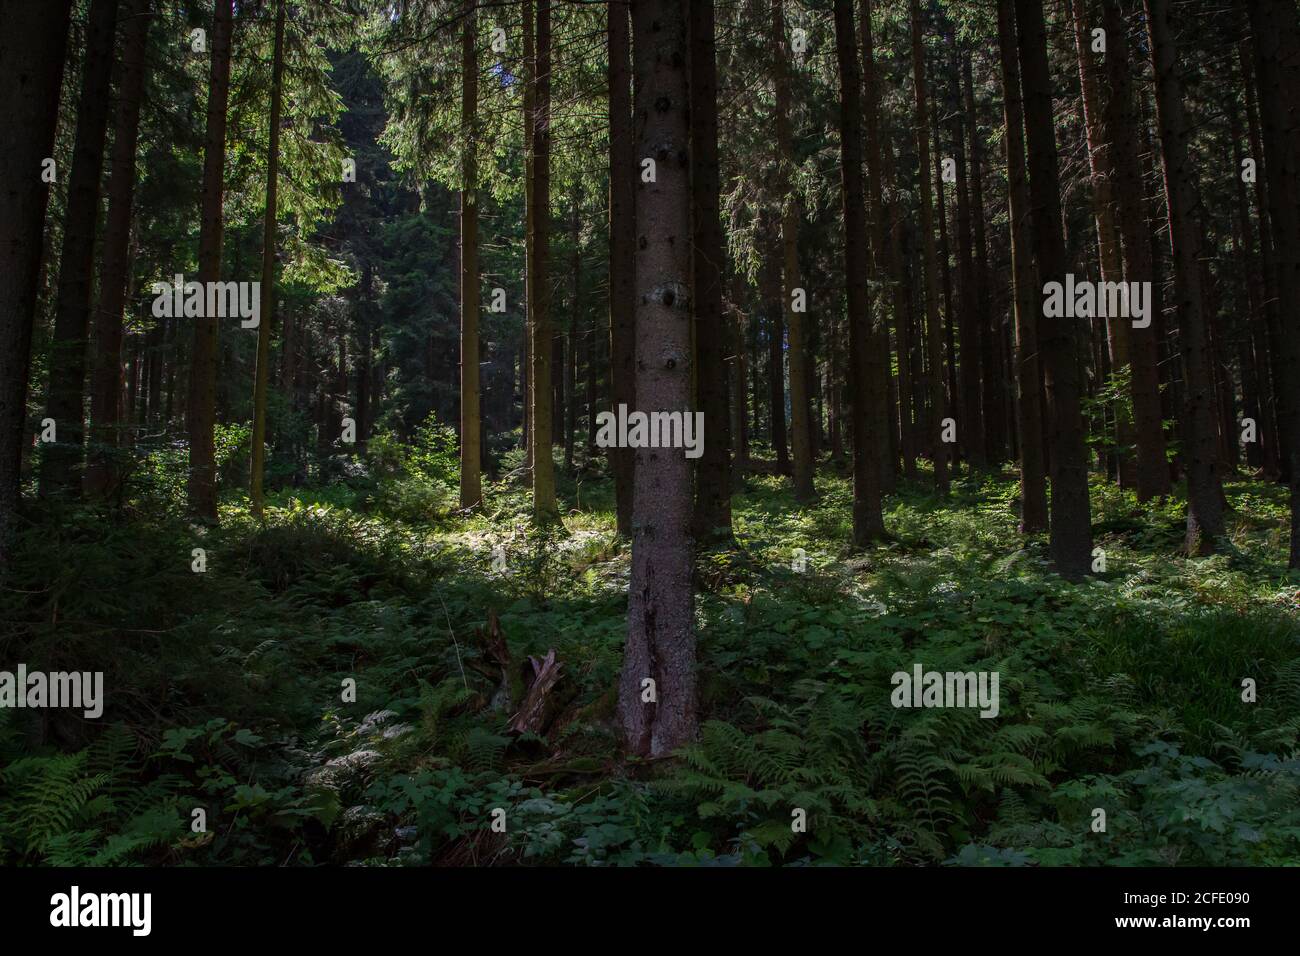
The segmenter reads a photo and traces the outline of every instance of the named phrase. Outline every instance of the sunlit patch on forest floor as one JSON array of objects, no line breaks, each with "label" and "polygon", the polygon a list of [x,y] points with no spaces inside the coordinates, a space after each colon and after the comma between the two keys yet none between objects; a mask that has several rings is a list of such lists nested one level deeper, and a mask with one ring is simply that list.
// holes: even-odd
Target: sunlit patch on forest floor
[{"label": "sunlit patch on forest floor", "polygon": [[[2,658],[46,669],[104,670],[108,708],[99,722],[64,711],[0,711],[0,863],[368,864],[1275,864],[1300,862],[1300,586],[1285,571],[1286,489],[1250,480],[1227,483],[1229,548],[1208,560],[1182,558],[1183,503],[1144,505],[1100,480],[1093,484],[1093,526],[1106,569],[1075,585],[1050,572],[1044,539],[1018,536],[1015,475],[957,479],[947,501],[909,484],[885,500],[890,540],[859,554],[849,548],[850,487],[830,466],[818,474],[818,504],[800,510],[782,478],[754,475],[734,502],[735,545],[700,551],[697,572],[702,737],[678,759],[648,765],[622,759],[612,710],[625,630],[629,546],[615,535],[609,484],[598,476],[562,485],[563,523],[542,531],[531,526],[525,488],[488,485],[486,511],[412,521],[411,494],[360,482],[278,495],[260,526],[232,496],[218,528],[201,531],[179,520],[83,510],[31,515],[0,610]],[[1002,704],[995,720],[968,709],[897,709],[890,703],[891,673],[925,670],[999,672]],[[553,650],[562,670],[536,732],[508,732],[532,665]],[[206,572],[191,571],[192,548],[206,549]],[[791,830],[795,810],[806,811],[807,832]],[[206,833],[190,828],[198,808],[206,812]],[[1255,681],[1257,700],[1243,702],[1244,679]],[[356,680],[356,702],[343,700],[346,680]],[[1105,810],[1106,831],[1094,832],[1095,810]]]}]

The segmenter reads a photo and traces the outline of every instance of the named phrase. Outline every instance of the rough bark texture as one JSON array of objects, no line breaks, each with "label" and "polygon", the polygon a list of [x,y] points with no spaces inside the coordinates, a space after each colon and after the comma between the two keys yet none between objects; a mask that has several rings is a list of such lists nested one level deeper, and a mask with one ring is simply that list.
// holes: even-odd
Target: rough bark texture
[{"label": "rough bark texture", "polygon": [[[633,5],[635,94],[634,139],[637,156],[656,159],[656,182],[637,181],[635,274],[637,301],[636,369],[638,410],[690,412],[691,360],[689,283],[690,279],[690,152],[686,12],[683,0],[643,0]],[[637,450],[627,644],[620,682],[618,709],[628,751],[642,756],[662,757],[694,739],[697,728],[690,465],[682,449],[644,448]],[[646,679],[653,681],[653,702],[643,702]]]},{"label": "rough bark texture", "polygon": [[109,107],[110,79],[114,46],[118,0],[93,0],[90,7],[71,170],[69,176],[50,360],[49,389],[46,414],[56,422],[57,441],[46,446],[40,474],[41,495],[74,494],[80,491],[83,426],[83,397],[86,375],[87,338],[93,286],[95,241],[99,210],[101,178]]},{"label": "rough bark texture", "polygon": [[1146,11],[1155,81],[1157,111],[1174,268],[1174,279],[1184,384],[1183,418],[1185,463],[1188,482],[1188,507],[1186,547],[1189,554],[1208,554],[1216,550],[1216,539],[1223,535],[1223,503],[1215,423],[1211,355],[1200,269],[1202,233],[1197,223],[1194,174],[1189,164],[1187,141],[1191,133],[1185,117],[1176,48],[1170,27],[1168,0],[1146,0]]},{"label": "rough bark texture", "polygon": [[481,501],[482,419],[480,389],[480,353],[479,332],[480,288],[478,255],[477,136],[478,69],[476,4],[471,0],[466,1],[462,27],[462,85],[461,118],[462,137],[460,209],[461,242],[460,281],[460,464],[459,503],[462,508],[476,507]]},{"label": "rough bark texture", "polygon": [[1027,535],[1046,531],[1048,522],[1042,422],[1041,379],[1037,339],[1039,282],[1032,256],[1030,201],[1024,151],[1023,108],[1013,6],[1009,0],[998,3],[999,46],[1005,122],[1004,152],[1007,167],[1015,336],[1014,363],[1018,399],[1016,403],[1018,443],[1020,447],[1021,532]]},{"label": "rough bark texture", "polygon": [[0,34],[0,74],[6,78],[0,89],[0,106],[8,122],[23,133],[0,149],[0,570],[5,566],[19,496],[21,463],[25,434],[27,385],[49,185],[42,178],[42,162],[52,156],[71,4],[70,0],[18,0],[5,6],[5,28]]},{"label": "rough bark texture", "polygon": [[[1065,577],[1081,577],[1090,570],[1092,545],[1086,447],[1081,409],[1075,319],[1039,317],[1039,348],[1043,359],[1049,430],[1051,494],[1050,548],[1057,570]],[[1063,234],[1053,112],[1042,0],[1015,0],[1028,154],[1029,184],[1038,278],[1042,283],[1063,282],[1067,266]]]},{"label": "rough bark texture", "polygon": [[268,121],[267,181],[263,222],[263,240],[261,270],[261,313],[257,333],[257,345],[252,436],[250,498],[253,515],[262,515],[264,501],[263,483],[264,471],[267,392],[269,382],[271,337],[275,318],[276,291],[275,275],[280,128],[284,59],[285,0],[278,0],[275,17],[270,111]]},{"label": "rough bark texture", "polygon": [[705,425],[702,454],[695,467],[694,532],[699,540],[731,537],[730,417],[728,412],[726,360],[729,342],[723,305],[722,274],[725,258],[725,244],[719,210],[719,174],[714,0],[696,0],[690,4],[690,122],[692,169],[692,294],[697,390]]},{"label": "rough bark texture", "polygon": [[[629,69],[630,45],[628,9],[623,3],[609,3],[607,29],[609,68],[610,183],[609,188],[609,301],[611,401],[615,408],[621,404],[633,409],[635,401],[635,315],[634,268],[635,186],[637,167],[633,146],[632,111]],[[609,452],[615,488],[617,528],[621,535],[631,535],[634,456],[632,449],[614,447]]]},{"label": "rough bark texture", "polygon": [[98,304],[95,317],[91,401],[91,438],[84,489],[90,497],[110,497],[116,490],[120,478],[114,451],[120,444],[121,424],[123,314],[131,277],[129,249],[136,173],[135,166],[141,102],[145,77],[145,53],[150,19],[149,0],[129,0],[123,6],[123,33],[108,194],[108,209],[103,239]]},{"label": "rough bark texture", "polygon": [[[216,0],[215,18],[210,37],[212,49],[205,136],[198,265],[198,281],[205,282],[220,280],[222,255],[225,140],[230,74],[231,40],[233,25],[233,0]],[[214,437],[218,356],[218,327],[216,317],[208,316],[195,319],[192,351],[187,425],[190,457],[188,483],[188,507],[194,516],[214,523],[217,519],[216,477]]]}]

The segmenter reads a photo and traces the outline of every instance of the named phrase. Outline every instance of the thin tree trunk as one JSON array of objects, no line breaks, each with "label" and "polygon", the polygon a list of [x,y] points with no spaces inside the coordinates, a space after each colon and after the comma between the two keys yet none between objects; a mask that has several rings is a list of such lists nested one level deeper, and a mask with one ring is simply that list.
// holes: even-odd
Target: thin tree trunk
[{"label": "thin tree trunk", "polygon": [[[1097,233],[1101,282],[1113,283],[1122,281],[1123,271],[1120,234],[1116,221],[1113,191],[1114,173],[1109,137],[1105,128],[1097,66],[1092,49],[1085,0],[1072,0],[1072,13],[1090,171],[1092,206]],[[1116,425],[1118,474],[1120,487],[1131,488],[1136,486],[1136,463],[1129,449],[1136,444],[1135,427],[1125,403],[1119,402],[1111,409]],[[1130,364],[1129,319],[1120,315],[1108,315],[1106,321],[1108,356],[1112,375],[1121,375]],[[1122,33],[1111,42],[1123,46],[1127,42]]]},{"label": "thin tree trunk", "polygon": [[81,484],[80,468],[83,449],[83,394],[86,376],[87,339],[94,277],[94,256],[109,101],[118,0],[91,0],[72,163],[69,180],[51,349],[47,414],[56,423],[57,441],[48,445],[41,464],[40,489],[41,495],[77,494]]},{"label": "thin tree trunk", "polygon": [[887,447],[876,410],[885,402],[879,386],[883,384],[883,375],[875,366],[885,359],[872,340],[879,340],[871,324],[871,305],[868,283],[869,251],[863,176],[862,81],[855,38],[852,0],[835,0],[834,9],[837,63],[840,82],[839,115],[845,262],[849,343],[849,370],[853,448],[853,539],[855,547],[862,547],[885,535],[881,503],[881,456]]},{"label": "thin tree trunk", "polygon": [[[792,474],[796,500],[807,503],[816,497],[812,456],[810,410],[811,398],[807,386],[808,359],[805,339],[804,312],[795,310],[796,289],[802,289],[798,251],[799,209],[797,197],[791,187],[791,173],[794,163],[792,127],[790,119],[790,51],[788,47],[782,0],[771,0],[770,41],[775,91],[776,188],[781,207],[781,234],[783,277],[782,307],[789,334]],[[779,347],[773,354],[774,359],[779,359]]]},{"label": "thin tree trunk", "polygon": [[959,398],[958,443],[971,469],[984,470],[988,464],[986,448],[985,415],[982,409],[981,362],[979,339],[979,307],[974,258],[971,203],[967,161],[965,119],[961,114],[961,92],[959,88],[959,72],[955,70],[950,74],[950,96],[954,112],[953,133],[955,149],[957,211],[957,244],[962,303],[957,321],[961,352],[959,367]]},{"label": "thin tree trunk", "polygon": [[1194,175],[1189,165],[1187,143],[1190,133],[1184,114],[1182,87],[1177,71],[1177,52],[1168,21],[1169,0],[1145,0],[1155,82],[1157,110],[1168,209],[1185,392],[1183,410],[1184,443],[1188,480],[1188,507],[1186,547],[1189,554],[1202,555],[1214,552],[1224,531],[1223,504],[1213,406],[1214,399],[1209,338],[1199,268],[1202,253],[1199,229],[1195,220]]},{"label": "thin tree trunk", "polygon": [[1250,7],[1259,89],[1259,100],[1270,215],[1276,262],[1279,315],[1287,317],[1282,323],[1280,364],[1288,371],[1283,380],[1274,380],[1279,390],[1279,419],[1286,431],[1281,444],[1288,457],[1291,513],[1289,568],[1300,568],[1300,374],[1300,334],[1295,321],[1300,311],[1300,32],[1295,5],[1279,0],[1261,0]]},{"label": "thin tree trunk", "polygon": [[1280,474],[1280,480],[1290,482],[1290,412],[1287,406],[1285,379],[1287,372],[1284,353],[1283,330],[1279,309],[1278,271],[1274,254],[1274,227],[1270,220],[1266,153],[1263,144],[1257,99],[1254,58],[1248,53],[1247,44],[1244,40],[1238,50],[1245,94],[1250,152],[1265,174],[1256,176],[1254,190],[1259,219],[1261,260],[1263,269],[1265,298],[1264,321],[1270,372],[1274,387],[1273,402]]},{"label": "thin tree trunk", "polygon": [[[896,262],[898,251],[890,242],[887,252],[886,233],[887,208],[884,200],[883,183],[885,172],[881,146],[879,81],[875,63],[871,0],[863,0],[859,20],[859,31],[862,56],[864,127],[866,154],[868,214],[870,225],[871,254],[868,260],[869,278],[878,279],[888,274],[893,286],[891,300],[894,324],[899,322],[901,301]],[[882,465],[882,491],[892,491],[896,484],[901,438],[895,425],[898,403],[890,368],[889,322],[872,315],[872,352],[880,355],[881,361],[872,365],[870,370],[885,380],[873,383],[873,387],[887,393],[885,405],[871,410],[877,417],[875,431],[888,437],[889,455]]]},{"label": "thin tree trunk", "polygon": [[118,98],[108,191],[108,211],[104,232],[98,307],[95,322],[95,362],[92,374],[91,411],[92,432],[84,489],[90,497],[109,497],[115,492],[120,472],[114,452],[120,443],[121,420],[123,315],[130,278],[130,240],[136,171],[135,166],[140,111],[145,77],[145,51],[151,14],[147,0],[128,0],[124,7],[123,45],[118,82]]},{"label": "thin tree trunk", "polygon": [[720,173],[719,166],[714,0],[692,0],[690,6],[690,146],[694,164],[692,174],[692,236],[693,318],[698,399],[707,429],[701,456],[695,464],[694,533],[698,540],[728,540],[731,536],[730,424],[727,403],[726,354],[729,342],[723,305],[722,272],[726,255],[719,208]]},{"label": "thin tree trunk", "polygon": [[[637,393],[640,410],[690,413],[691,356],[689,287],[691,266],[689,244],[681,239],[690,235],[690,133],[688,124],[687,19],[682,0],[642,0],[632,6],[636,97],[635,154],[656,159],[656,181],[638,183],[635,267],[637,298]],[[697,731],[697,720],[690,465],[681,449],[638,449],[635,473],[634,528],[628,611],[628,635],[619,689],[618,709],[628,751],[640,755],[661,757],[692,741]],[[635,167],[620,172],[622,176],[636,176]]]},{"label": "thin tree trunk", "polygon": [[[1128,282],[1151,282],[1152,291],[1157,290],[1144,207],[1145,190],[1139,157],[1141,148],[1137,131],[1138,120],[1131,83],[1126,23],[1118,0],[1102,0],[1103,24],[1109,41],[1105,58],[1108,92],[1104,128],[1109,147],[1106,152],[1113,175],[1115,211],[1122,250],[1124,280]],[[1152,301],[1151,322],[1146,328],[1126,327],[1136,449],[1135,480],[1139,502],[1169,494],[1170,484],[1160,395],[1158,330],[1160,319]]]},{"label": "thin tree trunk", "polygon": [[[1049,430],[1051,494],[1050,550],[1057,569],[1064,577],[1080,578],[1091,569],[1092,545],[1088,475],[1074,325],[1071,320],[1040,317],[1038,343],[1043,360]],[[1026,133],[1032,222],[1039,281],[1063,283],[1067,264],[1063,234],[1051,88],[1042,0],[1015,0]]]},{"label": "thin tree trunk", "polygon": [[[203,283],[220,281],[222,252],[225,144],[233,23],[233,0],[216,0],[214,22],[211,34],[211,56],[205,139],[198,264],[198,281]],[[214,524],[217,520],[217,504],[214,430],[215,426],[218,355],[218,327],[216,316],[203,316],[195,320],[190,375],[187,426],[189,445],[188,508],[195,517]]]},{"label": "thin tree trunk", "polygon": [[580,234],[581,224],[579,214],[581,202],[580,192],[575,191],[572,204],[571,231],[572,254],[571,261],[572,295],[570,302],[567,342],[563,381],[564,442],[563,447],[565,474],[572,479],[574,472],[574,444],[577,418],[576,411],[577,363],[576,345],[578,332],[578,320],[581,310],[581,263]]},{"label": "thin tree trunk", "polygon": [[554,348],[549,269],[551,102],[551,0],[536,0],[535,70],[532,76],[534,91],[532,126],[533,155],[531,207],[532,257],[528,267],[530,300],[528,305],[529,321],[532,332],[532,373],[530,380],[533,426],[530,434],[533,462],[533,498],[535,519],[544,523],[558,518],[555,490],[554,460],[552,456],[554,396],[553,368]]},{"label": "thin tree trunk", "polygon": [[465,0],[461,42],[462,78],[461,117],[462,152],[461,157],[460,223],[461,229],[460,293],[460,461],[459,504],[462,509],[476,507],[482,502],[481,463],[483,453],[479,331],[480,293],[478,236],[479,223],[477,158],[478,108],[477,4],[472,0]]},{"label": "thin tree trunk", "polygon": [[275,19],[270,113],[268,123],[267,187],[264,214],[261,283],[262,312],[258,329],[252,436],[250,497],[252,514],[260,519],[264,508],[264,474],[267,398],[270,373],[271,338],[275,316],[276,291],[275,277],[280,127],[282,108],[283,55],[285,20],[285,0],[277,0]]},{"label": "thin tree trunk", "polygon": [[932,433],[926,437],[932,446],[936,489],[942,496],[949,492],[947,449],[940,435],[941,421],[946,415],[944,392],[941,331],[938,310],[938,265],[935,252],[934,225],[930,180],[929,114],[920,0],[910,0],[911,44],[916,106],[915,128],[918,150],[920,217],[924,263],[925,331],[930,362],[929,392],[931,408],[928,423]]},{"label": "thin tree trunk", "polygon": [[[633,409],[635,401],[635,297],[634,278],[635,203],[634,172],[639,172],[634,153],[629,69],[630,55],[629,18],[627,7],[620,1],[608,4],[607,26],[609,98],[609,279],[610,389],[612,405]],[[631,448],[611,447],[608,453],[615,486],[617,531],[620,535],[631,536],[634,454]]]},{"label": "thin tree trunk", "polygon": [[1039,314],[1037,273],[1032,257],[1030,202],[1024,150],[1023,109],[1013,5],[1009,0],[1001,0],[998,5],[999,46],[1004,104],[1005,135],[1004,146],[1007,172],[1015,329],[1014,365],[1017,390],[1017,430],[1020,458],[1021,534],[1036,534],[1048,529],[1048,511],[1044,467],[1041,390],[1037,328]]}]

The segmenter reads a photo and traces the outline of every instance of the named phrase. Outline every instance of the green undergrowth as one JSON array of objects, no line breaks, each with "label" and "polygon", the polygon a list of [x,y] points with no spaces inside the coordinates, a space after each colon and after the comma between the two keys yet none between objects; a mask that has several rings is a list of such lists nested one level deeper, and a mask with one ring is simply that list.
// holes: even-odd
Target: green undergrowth
[{"label": "green undergrowth", "polygon": [[[735,542],[699,552],[697,570],[702,734],[674,760],[643,764],[620,755],[613,699],[624,641],[629,545],[614,534],[612,489],[599,472],[561,481],[562,524],[541,530],[530,523],[526,488],[488,484],[485,509],[464,515],[453,509],[435,434],[423,459],[377,468],[368,479],[279,493],[260,523],[231,492],[218,528],[197,528],[159,507],[32,512],[0,600],[0,661],[33,669],[103,671],[108,703],[99,721],[72,711],[0,710],[0,864],[504,865],[509,864],[1231,865],[1300,863],[1300,586],[1285,571],[1285,490],[1258,482],[1229,483],[1229,531],[1220,555],[1195,561],[1181,556],[1183,509],[1178,499],[1148,507],[1101,481],[1093,485],[1094,530],[1106,569],[1074,584],[1051,572],[1045,539],[1018,536],[1014,475],[958,478],[947,501],[907,484],[885,500],[889,539],[860,553],[851,550],[849,482],[830,466],[818,473],[818,504],[799,509],[781,478],[754,476],[734,502]],[[917,665],[940,671],[998,671],[1001,709],[991,720],[970,709],[895,709],[890,675]],[[544,735],[506,731],[528,661],[554,651],[563,668]],[[495,615],[512,663],[505,674],[491,648],[489,616]],[[192,571],[195,547],[205,550],[206,571]],[[380,443],[375,461],[401,453]]]}]

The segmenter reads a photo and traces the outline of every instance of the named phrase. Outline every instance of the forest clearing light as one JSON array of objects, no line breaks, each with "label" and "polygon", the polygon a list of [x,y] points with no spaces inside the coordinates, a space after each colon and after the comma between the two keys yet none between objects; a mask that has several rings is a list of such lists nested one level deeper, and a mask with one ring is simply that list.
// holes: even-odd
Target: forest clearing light
[{"label": "forest clearing light", "polygon": [[685,448],[685,458],[696,459],[702,455],[704,416],[702,412],[656,411],[648,413],[639,411],[629,412],[625,404],[620,404],[615,412],[606,410],[596,414],[597,427],[596,446],[603,448]]}]

